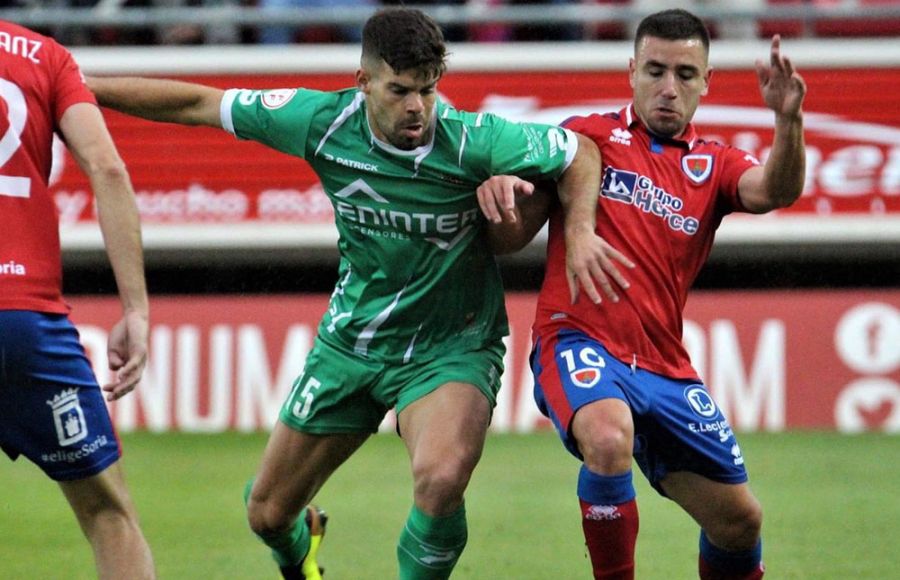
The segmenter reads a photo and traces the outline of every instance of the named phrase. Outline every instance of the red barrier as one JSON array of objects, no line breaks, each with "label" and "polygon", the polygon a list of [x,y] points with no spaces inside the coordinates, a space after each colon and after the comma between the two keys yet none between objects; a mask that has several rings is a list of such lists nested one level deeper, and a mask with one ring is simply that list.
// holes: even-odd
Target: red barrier
[{"label": "red barrier", "polygon": [[[242,142],[221,131],[148,123],[107,111],[109,126],[134,179],[144,224],[184,224],[194,229],[212,224],[249,222],[330,223],[331,210],[307,164],[254,143]],[[820,216],[809,227],[826,226],[833,217],[892,217],[892,227],[900,233],[900,113],[894,98],[900,91],[900,68],[878,69],[815,69],[803,72],[810,88],[805,107],[808,152],[807,186],[803,197],[791,208],[766,219],[749,220],[746,227],[764,229],[780,216]],[[571,115],[617,109],[629,101],[630,91],[624,69],[620,71],[567,72],[451,73],[439,85],[444,96],[461,109],[496,112],[511,118],[557,123]],[[764,159],[772,139],[773,114],[762,105],[753,71],[720,70],[713,74],[710,92],[696,117],[701,135],[739,146]],[[187,79],[223,87],[268,88],[291,86],[331,89],[346,87],[353,79],[347,74],[284,74],[276,75],[195,76]],[[93,221],[93,206],[86,180],[69,157],[58,172],[54,188],[64,225]],[[877,228],[866,228],[865,222],[856,226],[864,238],[880,239]],[[223,229],[220,242],[226,246],[239,246],[243,243]]]},{"label": "red barrier", "polygon": [[[735,292],[698,292],[689,300],[684,338],[692,359],[736,429],[743,431],[780,431],[790,429],[835,429],[846,432],[871,431],[900,432],[900,290],[875,291]],[[136,392],[111,406],[115,422],[124,431],[137,429],[215,432],[232,429],[246,431],[270,428],[294,378],[301,370],[328,298],[323,295],[301,296],[213,297],[154,297],[152,301],[151,353],[146,379]],[[531,397],[532,380],[527,364],[535,295],[513,293],[506,298],[512,326],[503,385],[492,425],[496,431],[528,431],[549,426],[536,410]],[[106,334],[121,310],[114,298],[79,298],[72,300],[75,320],[102,383],[106,377]]]}]

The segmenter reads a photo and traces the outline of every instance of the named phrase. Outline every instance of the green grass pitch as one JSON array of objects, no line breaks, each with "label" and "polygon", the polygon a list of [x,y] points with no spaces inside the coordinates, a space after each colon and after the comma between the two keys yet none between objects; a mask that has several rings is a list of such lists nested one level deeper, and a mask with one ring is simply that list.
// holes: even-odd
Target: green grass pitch
[{"label": "green grass pitch", "polygon": [[[740,435],[751,474],[751,484],[765,506],[764,553],[771,579],[847,580],[900,578],[900,437],[885,435],[842,436],[830,433],[788,433]],[[265,434],[241,435],[130,434],[123,437],[125,471],[162,579],[276,579],[277,572],[264,546],[251,535],[245,523],[241,495],[244,483],[256,469],[266,438]],[[587,579],[591,574],[582,543],[577,505],[574,493],[578,463],[566,454],[552,432],[527,435],[491,435],[468,493],[469,544],[456,570],[455,579]],[[397,436],[381,435],[372,438],[330,481],[317,499],[332,516],[320,559],[329,580],[395,579],[395,542],[412,500],[406,452]],[[86,579],[95,577],[90,551],[56,485],[23,459],[13,464],[0,457],[0,579]],[[636,478],[641,518],[636,578],[674,580],[695,578],[697,528],[674,504],[657,496],[638,474]]]}]

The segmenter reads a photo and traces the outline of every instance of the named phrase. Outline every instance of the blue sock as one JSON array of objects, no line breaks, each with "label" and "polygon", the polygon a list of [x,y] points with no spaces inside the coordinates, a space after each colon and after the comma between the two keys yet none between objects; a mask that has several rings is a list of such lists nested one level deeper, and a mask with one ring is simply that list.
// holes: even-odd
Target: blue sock
[{"label": "blue sock", "polygon": [[710,542],[705,532],[701,530],[699,547],[701,558],[707,562],[710,566],[722,572],[743,573],[758,568],[761,562],[762,544],[761,539],[754,548],[744,551],[727,551],[717,547]]},{"label": "blue sock", "polygon": [[597,474],[589,470],[586,466],[582,465],[579,475],[577,493],[579,498],[590,504],[601,505],[617,505],[626,503],[636,497],[636,492],[633,486],[633,477],[631,471],[619,475],[609,476]]}]

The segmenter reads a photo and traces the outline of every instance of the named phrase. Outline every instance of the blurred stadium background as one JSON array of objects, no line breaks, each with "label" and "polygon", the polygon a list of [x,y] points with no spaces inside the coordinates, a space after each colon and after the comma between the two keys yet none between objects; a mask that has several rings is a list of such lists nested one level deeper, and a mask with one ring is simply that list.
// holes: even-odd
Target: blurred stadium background
[{"label": "blurred stadium background", "polygon": [[[900,423],[900,106],[900,2],[893,0],[712,0],[678,3],[705,17],[714,34],[712,86],[695,119],[702,135],[739,146],[764,159],[771,140],[771,113],[762,107],[752,66],[756,58],[766,59],[771,34],[785,36],[783,46],[806,79],[807,186],[796,206],[764,217],[727,217],[688,307],[685,337],[691,356],[738,431],[751,435],[750,468],[759,463],[765,487],[790,477],[790,457],[773,470],[766,455],[789,449],[822,469],[785,487],[797,491],[835,477],[834,500],[867,483],[859,472],[837,472],[832,466],[878,447],[881,468],[898,464]],[[126,436],[127,468],[153,475],[140,458],[156,446],[172,453],[191,448],[191,433],[214,434],[228,450],[254,448],[233,486],[252,472],[278,407],[303,362],[335,278],[337,259],[330,205],[304,163],[212,130],[149,124],[106,111],[111,130],[131,173],[141,208],[152,309],[151,360],[143,387],[111,409],[117,426]],[[308,3],[280,7],[263,0],[65,0],[45,1],[3,1],[0,17],[39,29],[69,45],[86,74],[140,74],[192,80],[222,87],[335,89],[350,86],[359,55],[354,32],[375,7],[372,2]],[[649,1],[521,2],[473,1],[419,4],[446,27],[453,55],[440,92],[459,108],[556,123],[572,114],[619,109],[630,100],[625,67],[632,52],[628,32],[643,15],[674,3]],[[106,334],[117,313],[112,276],[106,263],[86,181],[60,143],[52,180],[62,222],[66,290],[84,341],[103,381]],[[521,433],[543,447],[549,425],[534,411],[526,362],[533,305],[543,266],[543,235],[523,252],[502,261],[512,325],[504,390],[492,425],[498,441]],[[886,578],[900,570],[895,550],[868,552],[876,567],[806,573],[796,564],[774,578]],[[872,517],[883,541],[900,538],[900,498],[886,491]],[[515,472],[516,454],[501,457],[515,486],[532,476]],[[573,470],[551,491],[570,501]],[[7,558],[0,558],[0,576],[23,577]],[[887,487],[900,476],[896,469],[872,472]],[[141,490],[141,475],[134,478],[135,495],[151,498],[163,491]],[[378,558],[390,565],[394,529]],[[577,545],[576,522],[568,521],[562,534]],[[197,577],[189,574],[172,562],[167,577]],[[846,447],[854,451],[829,461],[829,451]],[[496,577],[544,578],[510,570]],[[571,468],[559,447],[550,460]],[[206,577],[254,577],[240,574],[201,572]],[[646,578],[662,577],[662,569],[644,569]],[[217,443],[200,452],[212,460]],[[262,550],[241,536],[256,556]],[[784,525],[809,527],[806,519]],[[513,526],[496,534],[518,534]]]}]

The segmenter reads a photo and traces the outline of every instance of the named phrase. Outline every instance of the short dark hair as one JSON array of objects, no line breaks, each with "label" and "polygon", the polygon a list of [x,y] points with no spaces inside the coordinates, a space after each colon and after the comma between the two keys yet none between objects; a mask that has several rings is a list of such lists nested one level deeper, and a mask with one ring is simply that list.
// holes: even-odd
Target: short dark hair
[{"label": "short dark hair", "polygon": [[647,36],[669,40],[686,40],[694,38],[700,39],[706,51],[709,51],[710,41],[709,32],[703,21],[693,14],[683,9],[669,9],[652,14],[646,17],[640,22],[635,35],[635,50],[637,50],[643,38]]},{"label": "short dark hair", "polygon": [[418,71],[428,78],[440,78],[446,70],[446,60],[447,53],[442,31],[434,20],[417,9],[400,7],[378,10],[364,25],[362,39],[362,59],[382,59],[396,72],[411,70]]}]

